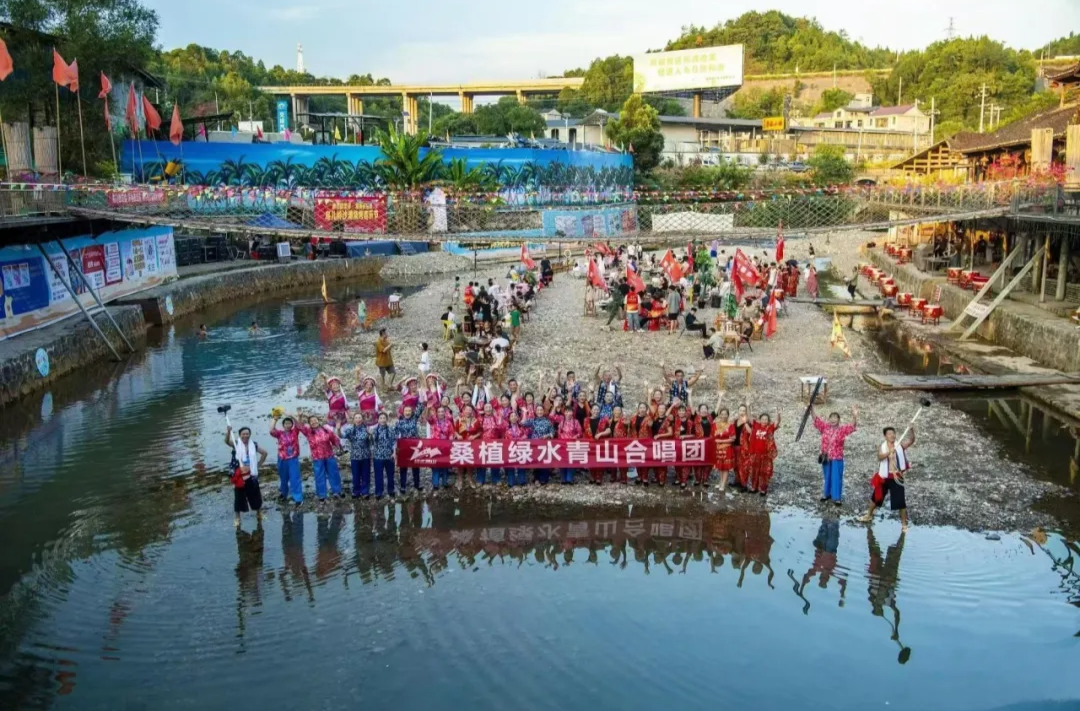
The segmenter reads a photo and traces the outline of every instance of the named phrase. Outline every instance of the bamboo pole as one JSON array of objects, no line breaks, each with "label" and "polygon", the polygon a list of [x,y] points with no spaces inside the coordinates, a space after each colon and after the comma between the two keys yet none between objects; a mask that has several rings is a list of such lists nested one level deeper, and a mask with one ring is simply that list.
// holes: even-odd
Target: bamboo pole
[{"label": "bamboo pole", "polygon": [[0,144],[3,150],[5,159],[5,178],[10,181],[11,180],[10,157],[6,141],[6,134],[5,136],[2,114],[0,114]]},{"label": "bamboo pole", "polygon": [[61,127],[60,110],[59,93],[58,89],[59,85],[54,83],[54,87],[56,96],[56,113],[57,135],[57,147],[58,183],[62,183],[62,171],[61,148],[61,141],[60,137]]},{"label": "bamboo pole", "polygon": [[80,134],[81,153],[83,170],[84,177],[88,177],[85,149],[85,142],[81,104],[81,94],[76,91],[76,99],[78,110]]}]

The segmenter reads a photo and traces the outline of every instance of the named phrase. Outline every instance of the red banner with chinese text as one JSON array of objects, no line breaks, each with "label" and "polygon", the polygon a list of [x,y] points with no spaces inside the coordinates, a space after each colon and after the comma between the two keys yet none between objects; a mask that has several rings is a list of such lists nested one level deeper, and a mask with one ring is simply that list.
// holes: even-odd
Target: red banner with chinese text
[{"label": "red banner with chinese text", "polygon": [[110,191],[106,194],[107,205],[111,207],[150,206],[163,205],[166,200],[166,195],[164,191],[152,191],[137,189],[132,190]]},{"label": "red banner with chinese text", "polygon": [[400,467],[422,467],[445,468],[463,467],[536,468],[613,468],[711,465],[714,460],[715,442],[708,438],[678,440],[670,439],[652,440],[646,439],[559,440],[555,439],[517,440],[468,440],[402,439],[397,442],[397,462]]},{"label": "red banner with chinese text", "polygon": [[347,233],[382,234],[387,231],[387,195],[368,196],[340,195],[330,192],[316,192],[314,199],[314,221],[317,229],[327,231],[339,229]]}]

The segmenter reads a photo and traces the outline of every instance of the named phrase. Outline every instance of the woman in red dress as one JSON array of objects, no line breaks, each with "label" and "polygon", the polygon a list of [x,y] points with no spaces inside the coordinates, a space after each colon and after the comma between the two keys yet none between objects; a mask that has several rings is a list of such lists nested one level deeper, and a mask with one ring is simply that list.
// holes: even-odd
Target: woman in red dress
[{"label": "woman in red dress", "polygon": [[[624,415],[621,407],[617,406],[613,408],[612,423],[612,438],[619,439],[633,438],[631,418]],[[628,484],[627,469],[623,468],[611,469],[612,477],[612,483],[617,482],[624,485]]]},{"label": "woman in red dress", "polygon": [[[645,439],[651,439],[653,436],[653,419],[649,413],[649,407],[644,403],[639,403],[635,415],[630,418],[628,429],[628,436],[632,438]],[[642,467],[638,469],[639,476],[635,480],[635,484],[648,486],[649,480],[650,469]]]},{"label": "woman in red dress", "polygon": [[736,440],[736,425],[729,421],[729,411],[725,408],[721,408],[717,414],[712,430],[712,436],[715,442],[715,465],[720,475],[720,490],[725,492],[730,474],[735,468],[736,457],[733,445]]},{"label": "woman in red dress", "polygon": [[[585,425],[584,438],[592,440],[598,440],[611,438],[613,432],[614,410],[613,415],[609,417],[599,415],[595,418],[585,420]],[[599,485],[603,483],[604,473],[609,470],[599,468],[591,468],[589,472],[593,485]]]},{"label": "woman in red dress", "polygon": [[348,418],[348,403],[345,395],[341,387],[340,379],[336,377],[330,377],[326,379],[326,386],[325,393],[327,398],[329,411],[327,421],[331,426],[338,425],[344,425]]},{"label": "woman in red dress", "polygon": [[382,402],[376,389],[376,382],[374,378],[370,376],[360,376],[361,385],[357,387],[358,407],[363,419],[363,423],[367,426],[371,426],[376,423],[377,415],[382,406]]},{"label": "woman in red dress", "polygon": [[[462,440],[478,440],[483,434],[483,430],[481,422],[476,418],[475,411],[472,405],[466,403],[461,408],[461,413],[456,423],[456,438]],[[474,467],[461,467],[462,482],[468,481],[475,471]]]},{"label": "woman in red dress", "polygon": [[752,492],[756,490],[761,496],[766,496],[774,471],[773,463],[777,455],[774,435],[780,424],[780,415],[778,411],[776,422],[771,422],[769,415],[764,413],[749,428],[750,476],[749,489]]},{"label": "woman in red dress", "polygon": [[[676,438],[675,406],[673,404],[666,412],[661,414],[661,417],[654,422],[652,428],[652,438],[658,440],[671,439]],[[666,486],[668,466],[653,467],[653,469],[657,482],[661,487]]]},{"label": "woman in red dress", "polygon": [[800,275],[797,267],[788,266],[786,270],[783,286],[787,297],[797,297],[797,291]]},{"label": "woman in red dress", "polygon": [[[672,431],[675,439],[680,440],[698,438],[702,438],[702,428],[698,422],[685,405],[680,405],[672,419]],[[681,488],[686,489],[690,475],[694,472],[695,466],[677,466],[676,472]]]}]

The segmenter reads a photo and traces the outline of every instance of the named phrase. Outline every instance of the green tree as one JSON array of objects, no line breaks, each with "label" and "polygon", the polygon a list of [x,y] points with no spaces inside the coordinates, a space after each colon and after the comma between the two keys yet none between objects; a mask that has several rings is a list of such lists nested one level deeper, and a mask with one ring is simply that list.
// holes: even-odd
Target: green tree
[{"label": "green tree", "polygon": [[851,164],[845,159],[843,147],[837,145],[819,144],[815,148],[808,162],[811,169],[811,176],[815,184],[821,186],[844,184],[850,183],[854,177],[854,170]]},{"label": "green tree", "polygon": [[733,106],[727,111],[729,116],[740,119],[760,119],[783,114],[785,91],[779,87],[768,90],[763,90],[759,88],[753,88],[735,93]]},{"label": "green tree", "polygon": [[664,145],[664,139],[660,131],[660,123],[657,111],[642,100],[641,95],[633,94],[622,105],[619,118],[609,123],[606,129],[607,136],[612,143],[633,151],[635,172],[640,176],[649,173],[659,164]]},{"label": "green tree", "polygon": [[697,47],[742,44],[745,52],[744,71],[749,74],[803,71],[821,71],[888,67],[894,54],[886,48],[869,48],[848,38],[844,32],[825,31],[814,19],[792,17],[775,10],[765,12],[749,12],[710,29],[691,25],[685,28],[679,38],[668,43],[666,49],[689,49]]},{"label": "green tree", "polygon": [[1070,32],[1068,36],[1060,38],[1049,43],[1033,54],[1047,57],[1080,55],[1080,36],[1074,32]]},{"label": "green tree", "polygon": [[982,87],[985,82],[988,100],[1011,108],[1024,103],[1032,96],[1035,84],[1035,65],[1028,52],[1019,52],[984,36],[936,42],[925,49],[904,53],[888,76],[871,78],[874,94],[886,105],[896,105],[902,80],[904,104],[912,103],[918,97],[924,104],[935,98],[939,122],[959,121],[967,128],[978,127]]},{"label": "green tree", "polygon": [[831,88],[823,91],[821,96],[811,110],[810,116],[815,116],[821,113],[831,112],[837,109],[848,105],[855,96],[851,93],[838,88]]},{"label": "green tree", "polygon": [[380,131],[376,137],[376,143],[380,148],[383,156],[376,161],[376,168],[387,185],[397,188],[412,188],[427,182],[438,176],[442,167],[441,152],[429,147],[421,158],[421,149],[427,145],[428,137],[422,134],[412,135],[402,134],[392,127],[387,131]]},{"label": "green tree", "polygon": [[633,92],[633,61],[631,57],[614,55],[606,58],[594,60],[584,75],[581,96],[589,103],[591,108],[601,108],[607,111],[617,111]]},{"label": "green tree", "polygon": [[443,137],[447,135],[453,136],[458,135],[477,135],[479,132],[477,125],[475,114],[467,114],[454,112],[439,119],[434,123],[433,134],[437,137]]},{"label": "green tree", "polygon": [[[0,0],[0,20],[10,24],[2,32],[17,71],[3,82],[0,103],[6,121],[26,121],[33,117],[36,125],[56,123],[56,97],[51,75],[53,46],[70,62],[77,59],[80,72],[81,99],[86,102],[97,96],[98,76],[102,71],[118,82],[133,78],[133,70],[145,69],[155,55],[154,40],[158,19],[156,13],[140,5],[138,0],[98,0],[88,3],[65,0]],[[78,129],[77,99],[74,94],[62,89],[60,95],[61,157],[62,165],[82,171],[82,156]],[[112,165],[111,150],[101,110],[83,107],[88,173],[97,165]]]},{"label": "green tree", "polygon": [[497,103],[477,107],[474,113],[478,135],[504,136],[510,133],[517,133],[527,136],[534,133],[541,136],[546,129],[546,122],[536,109],[518,102],[515,97],[502,97]]},{"label": "green tree", "polygon": [[559,93],[556,105],[557,110],[563,114],[575,118],[583,118],[593,111],[597,107],[587,101],[580,90],[571,88],[565,88]]}]

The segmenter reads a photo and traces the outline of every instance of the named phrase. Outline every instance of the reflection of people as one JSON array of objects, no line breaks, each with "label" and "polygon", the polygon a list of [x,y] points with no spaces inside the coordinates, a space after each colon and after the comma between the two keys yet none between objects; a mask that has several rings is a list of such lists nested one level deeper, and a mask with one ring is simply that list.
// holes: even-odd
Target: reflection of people
[{"label": "reflection of people", "polygon": [[901,649],[898,661],[903,665],[910,658],[911,650],[901,643],[899,637],[900,612],[896,603],[896,594],[899,583],[899,568],[906,534],[902,531],[896,543],[888,548],[883,560],[880,547],[876,540],[872,528],[867,528],[867,540],[869,552],[869,561],[867,570],[869,599],[873,616],[884,617],[885,607],[891,609],[893,614],[891,639],[897,642]]},{"label": "reflection of people", "polygon": [[[840,532],[839,520],[826,518],[822,520],[816,537],[813,542],[815,551],[813,563],[802,578],[800,592],[804,590],[809,581],[816,575],[820,576],[818,586],[822,589],[826,589],[830,579],[836,572],[837,560]],[[842,572],[836,576],[840,592],[840,599],[839,606],[843,607],[847,583],[846,574]]]},{"label": "reflection of people", "polygon": [[314,602],[314,597],[309,572],[306,566],[303,541],[304,533],[304,515],[295,509],[283,513],[281,544],[284,565],[278,577],[282,587],[286,601],[292,600],[292,590],[289,583],[299,581],[306,591],[309,602]]},{"label": "reflection of people", "polygon": [[245,619],[245,610],[249,607],[259,608],[262,603],[261,589],[264,543],[264,532],[260,521],[255,530],[249,533],[240,529],[236,529],[236,538],[238,561],[235,570],[238,586],[237,608],[238,620],[238,636],[243,637],[246,626]]}]

